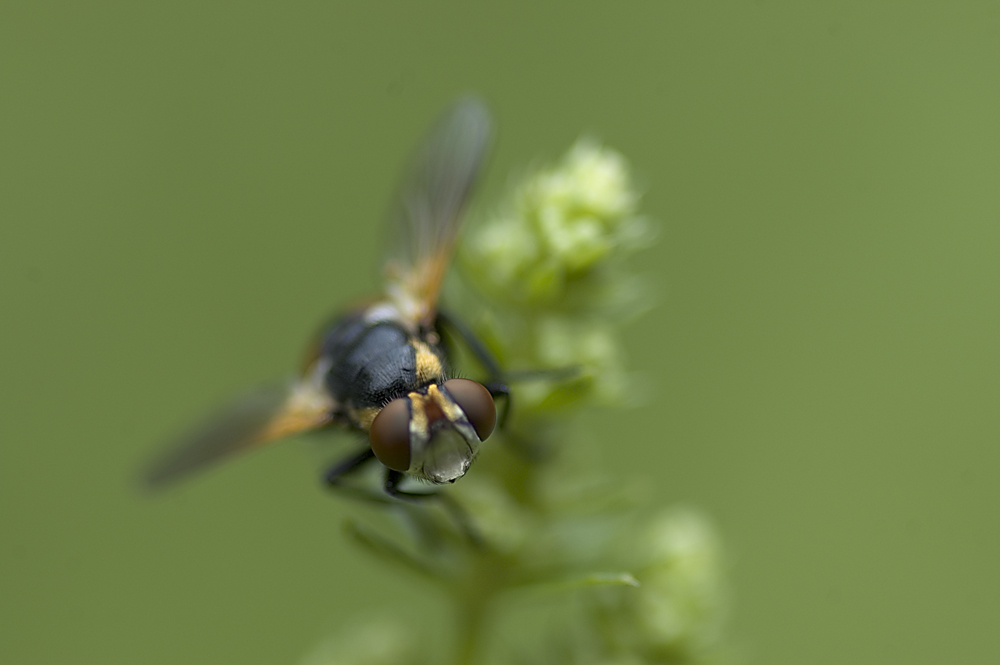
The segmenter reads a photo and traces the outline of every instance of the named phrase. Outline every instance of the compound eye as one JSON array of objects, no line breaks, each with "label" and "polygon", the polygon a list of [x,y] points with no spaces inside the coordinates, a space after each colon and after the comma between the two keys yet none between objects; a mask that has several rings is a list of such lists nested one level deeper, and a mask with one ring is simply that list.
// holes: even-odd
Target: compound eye
[{"label": "compound eye", "polygon": [[466,379],[450,379],[443,384],[443,386],[462,410],[474,428],[481,441],[485,441],[495,428],[497,416],[494,400],[488,390],[482,385],[474,381]]},{"label": "compound eye", "polygon": [[408,470],[410,465],[410,400],[406,398],[399,398],[389,403],[377,414],[372,423],[369,434],[371,448],[378,460],[387,467],[394,470],[404,472]]}]

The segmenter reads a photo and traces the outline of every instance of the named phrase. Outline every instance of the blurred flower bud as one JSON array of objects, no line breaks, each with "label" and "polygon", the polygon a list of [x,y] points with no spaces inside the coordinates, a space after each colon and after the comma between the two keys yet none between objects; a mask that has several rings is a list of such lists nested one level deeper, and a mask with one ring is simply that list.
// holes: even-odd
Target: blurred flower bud
[{"label": "blurred flower bud", "polygon": [[656,515],[632,544],[635,575],[641,585],[633,593],[624,595],[624,609],[636,650],[646,654],[656,662],[700,661],[719,647],[727,608],[722,550],[719,537],[707,519],[695,510],[684,508],[671,508]]},{"label": "blurred flower bud", "polygon": [[637,238],[647,236],[648,224],[635,213],[639,196],[633,184],[627,162],[620,154],[593,141],[584,139],[577,142],[556,167],[531,174],[516,190],[504,212],[487,221],[466,240],[467,265],[477,282],[493,297],[503,302],[528,307],[552,305],[562,308],[570,297],[575,302],[589,290],[584,278],[615,254],[635,248]]}]

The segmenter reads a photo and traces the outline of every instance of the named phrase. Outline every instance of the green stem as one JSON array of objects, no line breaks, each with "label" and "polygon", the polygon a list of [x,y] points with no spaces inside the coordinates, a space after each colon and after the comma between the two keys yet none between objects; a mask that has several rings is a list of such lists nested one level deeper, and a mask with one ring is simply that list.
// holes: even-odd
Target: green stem
[{"label": "green stem", "polygon": [[456,609],[458,614],[456,624],[459,630],[458,641],[458,648],[455,661],[456,665],[474,665],[476,661],[476,654],[479,648],[488,607],[490,600],[488,595],[478,596],[474,594],[463,593],[457,598]]}]

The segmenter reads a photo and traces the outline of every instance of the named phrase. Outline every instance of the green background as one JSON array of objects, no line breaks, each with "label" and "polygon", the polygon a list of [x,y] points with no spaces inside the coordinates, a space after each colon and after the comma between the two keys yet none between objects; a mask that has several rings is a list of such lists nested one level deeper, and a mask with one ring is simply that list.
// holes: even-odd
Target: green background
[{"label": "green background", "polygon": [[645,190],[644,210],[663,225],[659,244],[639,260],[657,284],[658,308],[627,333],[633,362],[648,374],[636,387],[638,407],[594,419],[609,473],[652,479],[659,500],[699,505],[718,522],[732,559],[732,642],[749,663],[994,663],[1000,660],[995,634],[1000,611],[998,503],[1000,360],[1000,11],[994,3],[763,3],[511,4],[491,10],[465,3],[3,3],[0,23],[0,663],[294,663],[339,625],[391,603],[414,616],[444,610],[439,597],[350,547],[339,528],[346,509],[317,486],[318,449],[295,443],[262,451],[157,498],[140,497],[132,484],[136,469],[162,439],[229,393],[290,371],[317,323],[346,301],[374,290],[382,215],[400,164],[431,119],[459,92],[478,90],[493,107],[501,130],[485,193],[534,160],[556,158],[583,131],[598,136],[630,157]]}]

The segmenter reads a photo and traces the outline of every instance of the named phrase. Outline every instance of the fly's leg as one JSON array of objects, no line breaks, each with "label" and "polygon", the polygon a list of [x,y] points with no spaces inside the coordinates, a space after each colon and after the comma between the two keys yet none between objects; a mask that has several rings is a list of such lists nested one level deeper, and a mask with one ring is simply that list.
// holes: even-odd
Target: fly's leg
[{"label": "fly's leg", "polygon": [[489,376],[489,381],[484,385],[494,399],[501,397],[504,398],[504,406],[502,412],[498,414],[498,427],[503,428],[511,408],[511,397],[508,385],[501,380],[503,373],[497,360],[493,355],[471,330],[457,319],[439,311],[436,324],[438,328],[450,330],[460,338],[486,370]]},{"label": "fly's leg", "polygon": [[504,371],[488,348],[477,338],[473,332],[458,319],[439,311],[436,323],[437,330],[448,332],[462,341],[486,370],[489,375],[488,381],[483,384],[494,398],[504,398],[503,410],[498,410],[498,427],[504,430],[504,440],[513,451],[524,459],[535,462],[545,461],[553,452],[549,447],[535,440],[530,440],[513,428],[505,427],[510,415],[512,399],[508,384],[512,382],[529,381],[563,381],[575,378],[580,374],[580,368],[576,366],[548,369],[534,369],[514,371]]},{"label": "fly's leg", "polygon": [[478,548],[483,548],[485,543],[482,537],[474,527],[467,513],[457,501],[446,493],[432,492],[427,493],[406,491],[401,489],[401,485],[406,476],[401,472],[391,469],[387,471],[384,486],[384,490],[389,496],[403,500],[418,503],[430,500],[440,501],[442,506],[449,514],[464,537],[474,546]]},{"label": "fly's leg", "polygon": [[[397,499],[413,503],[422,503],[427,500],[438,500],[455,522],[459,530],[475,547],[483,546],[483,539],[473,527],[465,510],[451,497],[445,494],[413,492],[402,490],[400,486],[405,476],[401,471],[387,470],[384,486],[385,494],[347,483],[345,479],[362,469],[368,462],[375,459],[373,451],[369,447],[360,453],[345,459],[333,466],[324,476],[324,483],[332,489],[351,498],[387,505],[392,505]],[[430,530],[427,525],[414,524],[427,537]]]},{"label": "fly's leg", "polygon": [[436,325],[438,329],[445,328],[460,338],[486,370],[491,381],[498,380],[504,375],[495,357],[467,326],[456,318],[439,311],[437,315]]},{"label": "fly's leg", "polygon": [[342,460],[327,471],[324,476],[324,483],[332,489],[352,498],[387,504],[392,502],[386,496],[377,492],[345,483],[345,478],[355,473],[366,465],[370,461],[376,458],[371,448],[367,448],[361,453]]},{"label": "fly's leg", "polygon": [[503,398],[504,401],[502,411],[498,412],[497,426],[503,429],[509,415],[511,402],[511,397],[509,388],[505,383],[497,382],[490,382],[483,385],[494,399]]},{"label": "fly's leg", "polygon": [[498,425],[502,427],[506,421],[511,408],[511,397],[508,383],[523,381],[563,381],[579,376],[580,368],[576,366],[550,369],[538,369],[514,371],[503,371],[495,357],[467,326],[458,319],[440,311],[437,316],[436,327],[453,333],[459,337],[486,370],[488,374],[488,382],[483,384],[494,398],[502,397],[506,400],[502,414],[498,414]]},{"label": "fly's leg", "polygon": [[364,464],[374,458],[374,453],[370,447],[357,454],[345,459],[338,463],[326,472],[324,477],[327,484],[334,485],[340,485],[340,480],[344,477],[349,475],[357,471],[364,466]]}]

